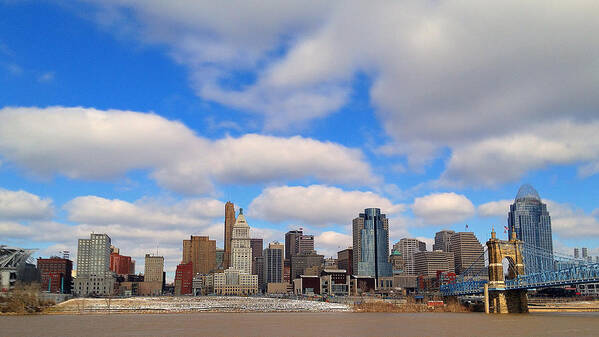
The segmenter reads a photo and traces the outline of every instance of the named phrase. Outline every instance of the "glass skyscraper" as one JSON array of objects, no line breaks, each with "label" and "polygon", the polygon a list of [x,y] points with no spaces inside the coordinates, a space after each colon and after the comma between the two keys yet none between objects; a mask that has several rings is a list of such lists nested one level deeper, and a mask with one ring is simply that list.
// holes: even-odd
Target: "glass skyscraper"
[{"label": "glass skyscraper", "polygon": [[542,201],[537,191],[530,184],[525,184],[520,187],[514,203],[510,206],[510,210],[508,216],[508,227],[510,239],[514,230],[518,239],[524,242],[523,254],[526,274],[530,274],[545,271],[553,270],[553,252],[552,239],[551,220],[546,205]]},{"label": "glass skyscraper", "polygon": [[357,275],[364,276],[370,276],[375,278],[392,276],[392,267],[389,261],[389,229],[388,220],[385,214],[381,214],[380,208],[368,208],[353,221],[354,257],[354,261],[357,265]]}]

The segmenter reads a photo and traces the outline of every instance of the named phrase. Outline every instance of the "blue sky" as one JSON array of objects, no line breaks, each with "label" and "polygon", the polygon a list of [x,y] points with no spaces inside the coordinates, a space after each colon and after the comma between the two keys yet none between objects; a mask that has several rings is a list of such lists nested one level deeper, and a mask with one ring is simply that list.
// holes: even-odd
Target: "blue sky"
[{"label": "blue sky", "polygon": [[167,257],[167,269],[173,271],[180,257],[181,241],[191,234],[209,235],[222,243],[223,202],[230,200],[244,209],[255,236],[281,241],[286,230],[301,227],[315,235],[318,250],[328,256],[350,244],[350,221],[365,207],[381,207],[391,220],[391,244],[403,237],[420,237],[429,243],[439,229],[464,230],[466,224],[484,242],[493,224],[500,229],[506,224],[507,206],[523,183],[531,183],[549,205],[556,249],[570,254],[572,247],[587,246],[598,256],[599,214],[597,191],[599,184],[599,67],[599,42],[586,38],[599,32],[595,17],[599,9],[593,0],[547,4],[543,1],[471,2],[310,2],[217,3],[198,1],[85,1],[64,3],[57,1],[0,1],[0,243],[37,248],[43,257],[64,249],[76,250],[76,240],[92,231],[109,233],[115,245],[143,265],[142,255],[157,248]]}]

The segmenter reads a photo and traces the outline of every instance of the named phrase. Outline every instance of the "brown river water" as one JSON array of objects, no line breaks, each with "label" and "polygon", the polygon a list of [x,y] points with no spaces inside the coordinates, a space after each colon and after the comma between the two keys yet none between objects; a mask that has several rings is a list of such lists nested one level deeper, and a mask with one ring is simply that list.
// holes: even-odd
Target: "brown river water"
[{"label": "brown river water", "polygon": [[0,316],[0,336],[178,336],[438,336],[599,336],[599,313],[543,313],[512,315],[487,315],[480,313],[358,313],[323,313],[196,313],[174,314],[110,314],[7,316]]}]

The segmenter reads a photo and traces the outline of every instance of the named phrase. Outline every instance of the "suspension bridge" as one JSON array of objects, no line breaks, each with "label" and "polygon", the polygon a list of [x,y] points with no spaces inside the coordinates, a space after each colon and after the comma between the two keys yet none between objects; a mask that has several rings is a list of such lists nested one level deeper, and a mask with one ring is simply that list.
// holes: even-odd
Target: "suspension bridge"
[{"label": "suspension bridge", "polygon": [[[440,286],[440,292],[445,296],[459,296],[485,294],[485,301],[494,300],[497,307],[506,307],[502,310],[498,309],[494,312],[507,312],[508,302],[513,301],[513,294],[517,294],[517,300],[520,311],[508,311],[512,312],[527,312],[526,290],[599,282],[599,263],[578,259],[541,249],[517,240],[514,235],[509,241],[497,240],[493,230],[491,239],[487,242],[483,253],[452,283]],[[526,261],[539,261],[545,265],[547,260],[554,262],[551,266],[545,266],[543,271],[527,274],[523,254],[527,255]],[[480,268],[481,260],[486,261],[487,268]],[[533,265],[532,270],[539,270]]]}]

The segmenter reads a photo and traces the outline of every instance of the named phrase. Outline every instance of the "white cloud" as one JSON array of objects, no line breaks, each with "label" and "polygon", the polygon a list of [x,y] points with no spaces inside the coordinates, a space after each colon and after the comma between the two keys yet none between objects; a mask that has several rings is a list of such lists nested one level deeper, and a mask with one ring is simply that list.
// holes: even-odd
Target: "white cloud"
[{"label": "white cloud", "polygon": [[361,151],[330,142],[323,142],[298,136],[287,138],[250,134],[237,138],[229,137],[214,141],[200,137],[180,122],[168,120],[157,115],[128,111],[112,110],[104,111],[88,108],[73,108],[52,107],[48,108],[0,108],[0,153],[4,160],[13,162],[35,174],[45,176],[60,174],[76,179],[108,179],[118,177],[133,169],[149,169],[159,185],[181,193],[196,194],[212,192],[214,183],[249,184],[311,178],[326,182],[354,184],[371,184],[378,181],[365,161]]},{"label": "white cloud", "polygon": [[495,217],[497,216],[506,217],[510,209],[509,206],[515,201],[505,199],[507,200],[502,200],[489,202],[478,206],[477,213],[478,211],[478,215],[486,217]]},{"label": "white cloud", "polygon": [[325,231],[315,236],[315,248],[319,254],[323,255],[326,257],[337,257],[337,252],[352,246],[352,236],[347,234],[340,233],[335,231]]},{"label": "white cloud", "polygon": [[581,209],[569,204],[556,202],[549,200],[543,200],[547,205],[548,211],[551,217],[552,231],[561,238],[568,239],[576,238],[578,239],[599,237],[599,217],[594,213],[590,214]]},{"label": "white cloud", "polygon": [[412,207],[413,212],[417,217],[421,218],[424,223],[428,225],[437,225],[450,224],[463,221],[471,217],[475,214],[475,208],[471,201],[466,196],[450,192],[452,193],[435,193],[423,197],[415,198]]},{"label": "white cloud", "polygon": [[38,196],[22,190],[16,191],[12,191],[0,188],[0,220],[32,220],[47,219],[53,216],[54,209],[52,203],[52,199],[48,198],[43,199]]},{"label": "white cloud", "polygon": [[[596,1],[584,0],[574,2],[520,1],[376,1],[276,2],[258,5],[241,2],[215,5],[211,2],[185,1],[172,2],[156,1],[95,1],[102,12],[100,22],[120,32],[126,27],[143,42],[166,44],[175,60],[189,67],[198,93],[204,98],[260,114],[269,128],[287,128],[332,113],[348,101],[348,93],[356,73],[365,73],[373,79],[370,97],[387,132],[396,142],[394,152],[407,155],[411,167],[427,164],[448,147],[453,153],[443,181],[467,184],[492,184],[516,179],[526,172],[554,164],[582,163],[581,176],[595,174],[598,159],[596,138],[582,138],[570,156],[559,155],[577,135],[558,137],[552,143],[543,129],[569,122],[577,128],[597,121],[596,111],[599,106],[597,71],[599,41],[587,38],[599,30],[595,14],[599,9]],[[225,85],[241,71],[256,79],[235,88]],[[550,150],[547,155],[536,147]]]},{"label": "white cloud", "polygon": [[219,217],[223,214],[224,204],[218,200],[208,199],[190,199],[170,205],[162,203],[158,201],[143,199],[133,203],[116,199],[111,200],[95,196],[82,196],[69,201],[64,207],[68,212],[68,219],[74,222],[95,225],[110,225],[114,224],[125,225],[141,225],[145,227],[156,227],[179,226],[185,227],[202,226],[207,226],[213,218]]},{"label": "white cloud", "polygon": [[273,222],[297,221],[303,224],[322,226],[334,224],[343,225],[351,225],[351,220],[366,208],[374,207],[380,208],[383,213],[391,214],[403,211],[404,205],[394,204],[389,200],[372,192],[352,191],[345,191],[339,188],[321,185],[312,185],[307,187],[299,186],[268,187],[249,204],[249,215],[258,218]]}]

